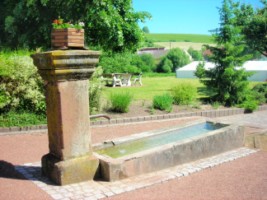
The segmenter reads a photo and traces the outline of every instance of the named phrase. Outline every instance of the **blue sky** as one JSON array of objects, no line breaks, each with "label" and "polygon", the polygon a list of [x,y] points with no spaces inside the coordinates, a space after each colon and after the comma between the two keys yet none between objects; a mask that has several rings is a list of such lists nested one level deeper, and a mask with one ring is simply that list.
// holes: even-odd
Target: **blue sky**
[{"label": "blue sky", "polygon": [[[147,11],[152,15],[152,19],[147,21],[145,24],[140,24],[141,29],[144,26],[148,26],[150,33],[177,33],[206,34],[210,34],[209,31],[219,27],[219,14],[218,9],[221,5],[222,0],[133,0],[133,6],[136,11]],[[261,6],[260,0],[240,0],[241,3],[249,3],[257,7]]]}]

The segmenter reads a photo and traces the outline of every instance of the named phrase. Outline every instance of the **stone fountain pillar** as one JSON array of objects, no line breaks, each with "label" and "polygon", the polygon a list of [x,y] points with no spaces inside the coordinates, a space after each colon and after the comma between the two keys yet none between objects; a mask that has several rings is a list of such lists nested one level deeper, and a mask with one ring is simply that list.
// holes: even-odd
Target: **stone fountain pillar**
[{"label": "stone fountain pillar", "polygon": [[88,79],[94,71],[94,67],[98,62],[100,52],[85,50],[70,50],[64,51],[56,50],[32,55],[34,63],[37,67],[39,72],[45,83],[47,112],[49,149],[49,153],[42,157],[42,171],[44,175],[48,176],[51,180],[60,185],[64,185],[93,179],[99,164],[98,159],[93,156],[92,151],[89,115],[89,95],[88,91],[89,83]]}]

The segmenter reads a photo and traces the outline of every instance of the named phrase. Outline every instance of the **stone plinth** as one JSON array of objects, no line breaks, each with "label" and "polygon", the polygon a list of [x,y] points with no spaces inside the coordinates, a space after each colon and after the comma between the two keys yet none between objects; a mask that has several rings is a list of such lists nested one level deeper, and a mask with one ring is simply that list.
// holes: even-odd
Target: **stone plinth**
[{"label": "stone plinth", "polygon": [[56,183],[62,185],[93,179],[99,162],[92,154],[89,114],[89,95],[88,91],[89,83],[88,79],[92,74],[94,70],[94,66],[97,64],[100,53],[95,51],[81,50],[77,50],[61,51],[60,50],[47,52],[32,55],[34,62],[37,67],[39,72],[45,83],[47,112],[49,149],[49,153],[42,158],[42,172]]}]

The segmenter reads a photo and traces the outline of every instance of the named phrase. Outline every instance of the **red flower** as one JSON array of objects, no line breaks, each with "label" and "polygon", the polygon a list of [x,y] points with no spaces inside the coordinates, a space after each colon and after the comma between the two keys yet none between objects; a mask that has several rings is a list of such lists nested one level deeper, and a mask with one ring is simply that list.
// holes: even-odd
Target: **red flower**
[{"label": "red flower", "polygon": [[54,24],[59,24],[59,20],[56,19],[54,20],[53,21]]}]

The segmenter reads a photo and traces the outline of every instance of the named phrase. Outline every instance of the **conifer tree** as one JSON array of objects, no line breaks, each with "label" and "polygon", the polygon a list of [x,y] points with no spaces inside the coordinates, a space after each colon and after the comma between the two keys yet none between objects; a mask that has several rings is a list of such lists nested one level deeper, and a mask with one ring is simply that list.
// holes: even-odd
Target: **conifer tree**
[{"label": "conifer tree", "polygon": [[248,73],[240,66],[252,56],[248,55],[244,55],[245,44],[242,42],[244,37],[240,34],[240,30],[235,24],[236,17],[234,13],[234,9],[239,5],[230,0],[223,0],[222,6],[219,10],[220,14],[220,27],[216,31],[214,35],[214,39],[216,43],[216,47],[210,46],[206,46],[212,53],[210,59],[215,65],[214,69],[205,70],[203,64],[199,65],[197,69],[196,74],[200,79],[206,86],[212,96],[211,95],[211,100],[220,102],[225,105],[230,106],[244,102],[246,99],[246,92],[248,88],[248,83],[247,79],[250,74]]}]

